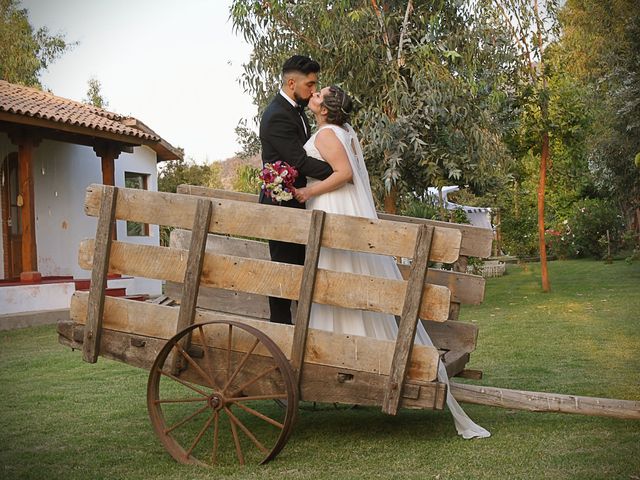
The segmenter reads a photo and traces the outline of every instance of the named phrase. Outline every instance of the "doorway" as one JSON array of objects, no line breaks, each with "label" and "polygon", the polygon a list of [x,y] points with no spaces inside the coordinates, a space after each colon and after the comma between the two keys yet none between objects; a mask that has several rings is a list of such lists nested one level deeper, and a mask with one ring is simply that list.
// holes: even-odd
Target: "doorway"
[{"label": "doorway", "polygon": [[4,256],[4,279],[10,279],[19,277],[22,270],[22,234],[21,215],[19,201],[18,156],[17,152],[11,152],[3,160],[0,172],[0,196],[2,215],[2,237]]}]

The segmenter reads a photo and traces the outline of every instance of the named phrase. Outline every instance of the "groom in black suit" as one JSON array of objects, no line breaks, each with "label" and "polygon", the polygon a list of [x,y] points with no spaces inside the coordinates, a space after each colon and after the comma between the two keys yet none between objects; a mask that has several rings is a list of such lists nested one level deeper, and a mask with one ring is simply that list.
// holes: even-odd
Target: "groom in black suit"
[{"label": "groom in black suit", "polygon": [[[310,136],[310,128],[304,109],[312,95],[316,90],[320,65],[306,56],[294,55],[285,62],[282,69],[283,80],[281,89],[263,113],[259,134],[261,142],[263,163],[272,163],[281,160],[296,168],[300,174],[293,185],[298,188],[306,186],[306,176],[323,180],[333,172],[329,164],[307,155],[303,147]],[[305,256],[305,245],[274,241],[269,241],[270,254],[273,261],[303,265]],[[270,311],[270,322],[291,324],[290,300],[273,297],[269,297]],[[305,208],[304,204],[292,200],[280,203],[283,207]],[[259,201],[264,204],[279,205],[261,191]]]}]

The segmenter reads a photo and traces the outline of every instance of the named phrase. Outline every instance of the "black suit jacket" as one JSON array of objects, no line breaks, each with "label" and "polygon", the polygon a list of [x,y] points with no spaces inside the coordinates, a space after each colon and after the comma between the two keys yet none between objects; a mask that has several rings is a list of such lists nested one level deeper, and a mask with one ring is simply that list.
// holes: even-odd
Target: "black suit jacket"
[{"label": "black suit jacket", "polygon": [[[306,186],[306,176],[323,180],[333,173],[331,166],[327,163],[307,155],[303,147],[310,135],[310,127],[305,114],[301,115],[309,133],[305,133],[299,113],[279,92],[263,113],[260,125],[259,133],[262,149],[262,163],[273,163],[279,160],[283,161],[296,168],[300,174],[293,185],[298,188]],[[294,199],[287,202],[282,202],[282,205],[297,208],[304,208],[304,205]],[[261,192],[259,202],[267,204],[278,204]]]}]

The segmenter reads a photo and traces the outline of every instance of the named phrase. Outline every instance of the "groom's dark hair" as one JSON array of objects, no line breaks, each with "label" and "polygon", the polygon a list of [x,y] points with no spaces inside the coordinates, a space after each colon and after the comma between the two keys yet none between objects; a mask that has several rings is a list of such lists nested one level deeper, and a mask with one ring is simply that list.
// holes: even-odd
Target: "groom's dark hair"
[{"label": "groom's dark hair", "polygon": [[285,61],[282,68],[282,72],[283,76],[291,72],[298,72],[302,73],[306,75],[310,73],[317,73],[320,71],[320,67],[319,63],[306,56],[300,55],[294,55]]}]

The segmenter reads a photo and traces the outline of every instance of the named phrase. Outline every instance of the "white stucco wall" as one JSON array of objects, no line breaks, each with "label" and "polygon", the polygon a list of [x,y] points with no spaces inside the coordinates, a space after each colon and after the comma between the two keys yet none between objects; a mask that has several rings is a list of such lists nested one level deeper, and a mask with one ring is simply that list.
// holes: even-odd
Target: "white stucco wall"
[{"label": "white stucco wall", "polygon": [[[36,222],[36,237],[38,252],[38,269],[43,276],[71,275],[77,278],[90,278],[90,272],[78,267],[77,256],[78,249],[81,239],[95,237],[97,218],[85,216],[83,207],[86,187],[93,183],[102,183],[101,160],[90,147],[48,140],[43,140],[35,150],[33,163]],[[115,182],[117,187],[125,187],[125,172],[148,174],[148,190],[157,190],[157,167],[155,151],[143,146],[134,148],[133,154],[121,153],[115,164]],[[150,224],[148,237],[127,237],[125,221],[117,221],[118,240],[142,244],[159,245],[159,226]],[[161,294],[161,281],[136,278],[127,289],[127,294],[144,293]],[[9,142],[6,134],[0,133],[0,154],[2,159],[10,152],[18,149]],[[2,262],[2,245],[0,245],[0,261]],[[2,267],[0,263],[0,276],[4,274]]]}]

